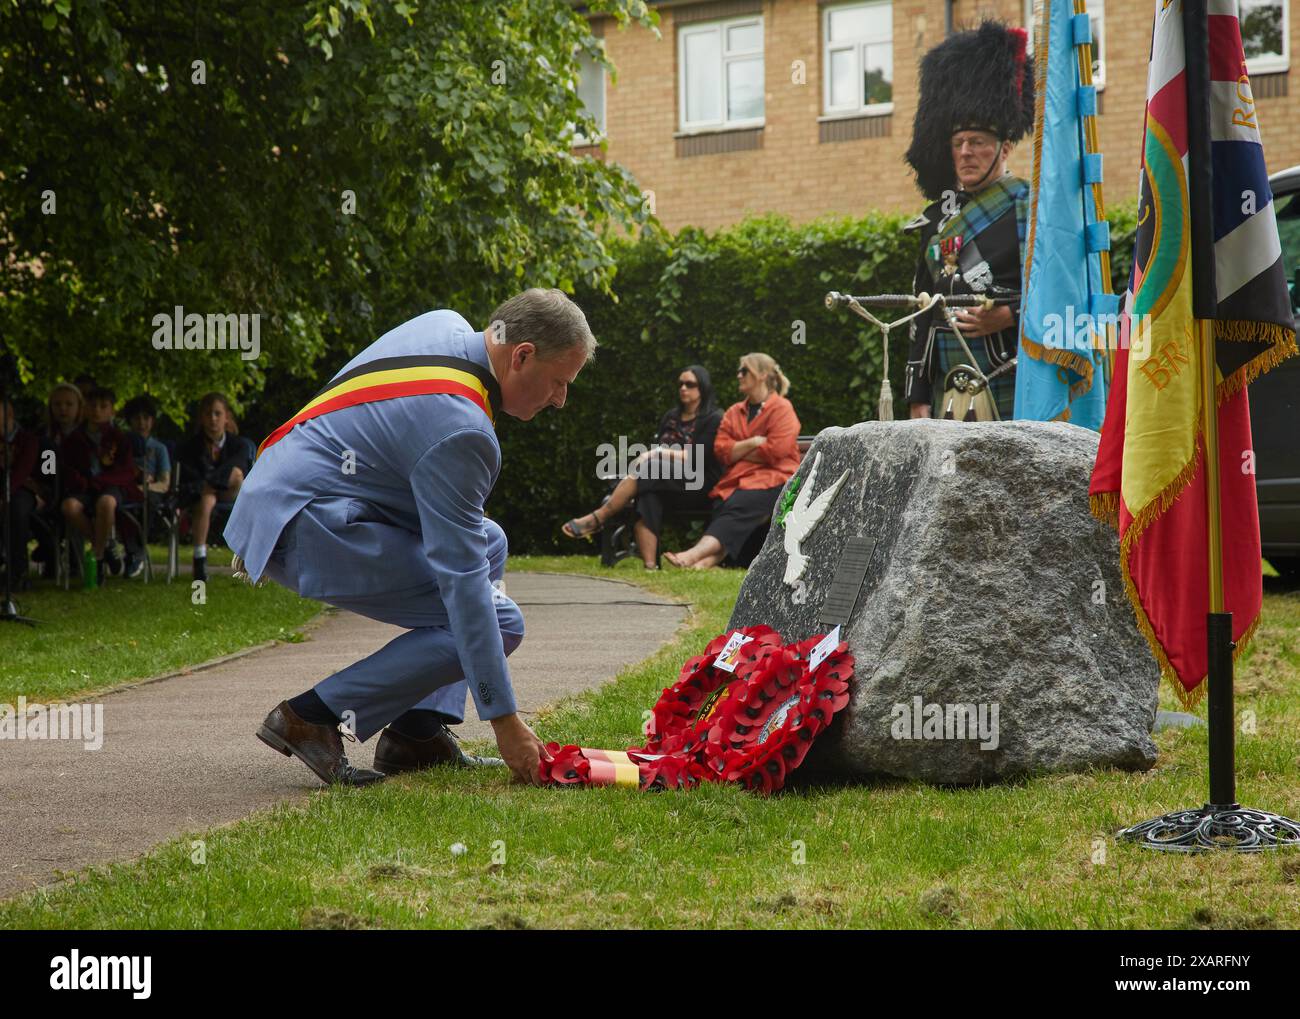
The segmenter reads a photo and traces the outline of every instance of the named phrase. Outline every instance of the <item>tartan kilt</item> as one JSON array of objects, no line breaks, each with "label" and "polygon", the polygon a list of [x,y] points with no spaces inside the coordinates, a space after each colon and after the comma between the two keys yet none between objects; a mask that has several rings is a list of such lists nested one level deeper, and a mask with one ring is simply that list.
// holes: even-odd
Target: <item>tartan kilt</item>
[{"label": "tartan kilt", "polygon": [[[936,416],[942,412],[940,408],[944,380],[951,369],[970,361],[958,338],[947,330],[938,330],[935,334],[937,372],[933,382],[935,395],[933,403]],[[1004,421],[1013,420],[1016,368],[1010,368],[990,380],[989,391],[996,404],[1000,419]],[[988,356],[983,338],[967,338],[966,342],[976,360],[976,367],[987,376],[994,368]]]}]

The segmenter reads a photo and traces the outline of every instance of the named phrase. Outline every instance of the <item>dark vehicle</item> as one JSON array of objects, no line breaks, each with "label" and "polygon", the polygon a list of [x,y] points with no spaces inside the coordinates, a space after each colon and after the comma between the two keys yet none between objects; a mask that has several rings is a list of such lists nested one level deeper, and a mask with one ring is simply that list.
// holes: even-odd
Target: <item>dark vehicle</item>
[{"label": "dark vehicle", "polygon": [[[1257,380],[1249,389],[1253,443],[1256,451],[1257,487],[1263,555],[1279,574],[1291,581],[1300,581],[1300,358],[1292,357]],[[1300,319],[1300,165],[1274,174],[1270,180],[1284,261],[1291,283],[1292,308]]]}]

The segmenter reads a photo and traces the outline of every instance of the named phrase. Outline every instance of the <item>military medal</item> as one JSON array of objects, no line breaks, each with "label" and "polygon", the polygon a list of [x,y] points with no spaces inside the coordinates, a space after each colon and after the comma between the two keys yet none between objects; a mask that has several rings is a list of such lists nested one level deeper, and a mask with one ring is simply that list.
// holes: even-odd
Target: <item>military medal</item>
[{"label": "military medal", "polygon": [[957,272],[959,255],[963,244],[963,238],[960,234],[956,236],[932,243],[929,248],[929,254],[934,261],[942,263],[943,273],[947,276],[952,276]]},{"label": "military medal", "polygon": [[962,247],[962,236],[958,235],[941,242],[941,247],[943,266],[943,271],[946,276],[952,276],[957,272],[959,254]]}]

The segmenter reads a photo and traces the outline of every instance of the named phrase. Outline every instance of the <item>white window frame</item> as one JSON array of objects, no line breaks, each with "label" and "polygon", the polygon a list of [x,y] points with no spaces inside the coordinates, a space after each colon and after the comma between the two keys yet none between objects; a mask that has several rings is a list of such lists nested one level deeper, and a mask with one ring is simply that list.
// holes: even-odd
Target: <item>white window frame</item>
[{"label": "white window frame", "polygon": [[[682,134],[688,134],[760,127],[765,125],[766,102],[765,87],[765,32],[762,14],[680,26],[677,32],[679,79],[679,129]],[[718,66],[721,120],[687,122],[687,86],[686,41],[689,36],[719,32],[721,60]],[[727,67],[731,61],[739,59],[752,59],[757,53],[762,69],[764,96],[764,116],[739,120],[728,120]],[[759,29],[760,37],[757,49],[729,53],[725,46],[728,29],[755,24]]]},{"label": "white window frame", "polygon": [[598,125],[596,136],[588,138],[575,124],[573,128],[574,135],[572,143],[573,147],[596,145],[600,143],[606,136],[607,94],[607,70],[603,64],[593,61],[594,65],[600,76],[600,115],[597,121]]},{"label": "white window frame", "polygon": [[878,116],[893,113],[894,102],[867,104],[860,101],[854,106],[831,107],[831,51],[855,50],[857,71],[856,80],[860,83],[863,77],[864,51],[867,45],[878,45],[886,40],[875,38],[860,38],[850,42],[843,42],[832,45],[830,41],[830,17],[833,12],[853,8],[872,6],[888,6],[890,10],[890,35],[888,40],[892,53],[894,41],[893,34],[893,0],[862,0],[858,2],[837,4],[825,7],[822,12],[823,98],[823,120],[865,116]]},{"label": "white window frame", "polygon": [[[1085,0],[1085,6],[1092,19],[1092,31],[1094,42],[1099,42],[1101,55],[1098,71],[1094,76],[1093,84],[1099,92],[1105,89],[1105,67],[1107,55],[1104,36],[1105,26],[1105,0]],[[1030,56],[1036,55],[1036,0],[1024,0],[1023,9],[1025,26],[1027,33],[1027,50]]]},{"label": "white window frame", "polygon": [[1289,0],[1276,0],[1282,9],[1282,56],[1267,55],[1252,57],[1248,57],[1246,62],[1248,75],[1255,75],[1285,72],[1289,70],[1289,57],[1290,53],[1289,38]]},{"label": "white window frame", "polygon": [[1086,10],[1092,20],[1092,31],[1093,45],[1098,47],[1099,51],[1098,69],[1093,75],[1093,84],[1099,92],[1104,90],[1106,82],[1106,77],[1105,73],[1108,54],[1105,39],[1105,0],[1085,0]]}]

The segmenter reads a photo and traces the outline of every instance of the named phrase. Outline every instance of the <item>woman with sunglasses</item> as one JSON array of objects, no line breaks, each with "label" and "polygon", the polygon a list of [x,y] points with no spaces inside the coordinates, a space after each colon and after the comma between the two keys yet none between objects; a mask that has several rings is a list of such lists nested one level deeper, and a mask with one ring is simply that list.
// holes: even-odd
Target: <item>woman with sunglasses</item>
[{"label": "woman with sunglasses", "polygon": [[638,458],[601,507],[582,517],[569,521],[561,527],[564,535],[575,538],[592,536],[635,499],[636,522],[634,532],[638,550],[647,569],[657,569],[658,540],[666,510],[710,509],[709,493],[724,472],[714,453],[714,440],[723,414],[717,409],[710,373],[698,363],[680,371],[676,380],[678,404],[663,415],[659,425],[655,447]]},{"label": "woman with sunglasses", "polygon": [[727,466],[726,472],[709,493],[714,502],[713,516],[701,539],[689,550],[664,555],[665,560],[677,567],[707,569],[727,559],[741,566],[754,534],[767,532],[779,493],[799,466],[798,437],[801,425],[787,396],[790,384],[777,363],[765,353],[750,353],[742,357],[737,372],[738,388],[744,398],[727,409],[713,445],[718,459]]}]

